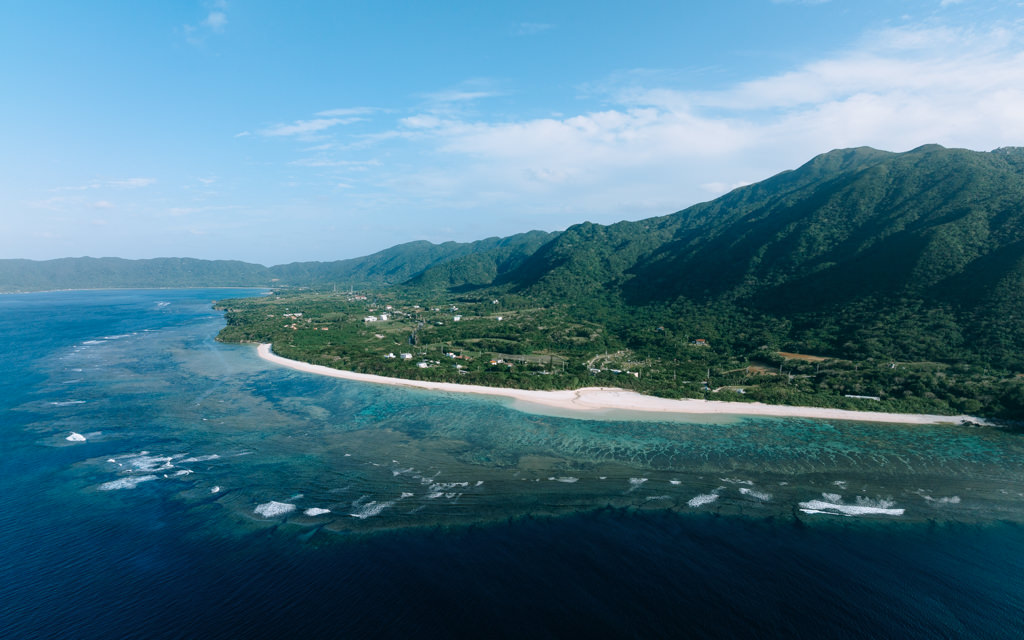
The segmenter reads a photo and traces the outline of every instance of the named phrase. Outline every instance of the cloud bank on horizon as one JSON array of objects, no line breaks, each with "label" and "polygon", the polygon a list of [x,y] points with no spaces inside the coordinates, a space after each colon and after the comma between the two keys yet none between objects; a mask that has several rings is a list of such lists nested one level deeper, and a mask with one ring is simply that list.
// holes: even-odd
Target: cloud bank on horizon
[{"label": "cloud bank on horizon", "polygon": [[[929,142],[980,150],[1024,145],[1024,10],[1019,3],[926,2],[876,3],[749,1],[745,11],[660,5],[621,16],[521,4],[470,17],[408,5],[352,11],[326,3],[297,15],[263,3],[198,2],[188,10],[111,6],[111,46],[76,54],[74,15],[66,15],[67,48],[47,53],[31,42],[32,24],[45,25],[45,15],[25,15],[25,31],[0,26],[0,50],[24,46],[34,55],[8,82],[41,100],[0,106],[13,145],[5,145],[0,257],[51,258],[70,255],[181,256],[242,259],[266,264],[351,257],[415,239],[466,241],[534,229],[559,229],[584,220],[606,223],[669,213],[792,168],[829,149],[865,145],[900,152]],[[72,5],[66,14],[97,9]]]}]

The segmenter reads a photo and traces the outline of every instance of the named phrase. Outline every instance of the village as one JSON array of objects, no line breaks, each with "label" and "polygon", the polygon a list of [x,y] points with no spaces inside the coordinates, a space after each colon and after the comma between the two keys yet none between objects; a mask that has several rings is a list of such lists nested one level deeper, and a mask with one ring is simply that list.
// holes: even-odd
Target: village
[{"label": "village", "polygon": [[751,402],[783,403],[866,410],[891,409],[924,413],[952,411],[944,398],[955,400],[957,411],[971,411],[975,407],[970,384],[999,384],[999,380],[971,366],[869,359],[859,361],[786,351],[764,344],[738,350],[736,338],[743,334],[705,333],[699,323],[689,324],[655,316],[648,325],[632,321],[616,326],[614,317],[592,317],[564,306],[542,306],[514,295],[479,297],[430,294],[396,287],[375,292],[291,291],[253,299],[231,301],[225,308],[227,325],[218,338],[225,341],[272,343],[274,352],[285,357],[344,370],[399,378],[529,389],[576,389],[586,387],[616,387],[668,398],[699,398]]}]

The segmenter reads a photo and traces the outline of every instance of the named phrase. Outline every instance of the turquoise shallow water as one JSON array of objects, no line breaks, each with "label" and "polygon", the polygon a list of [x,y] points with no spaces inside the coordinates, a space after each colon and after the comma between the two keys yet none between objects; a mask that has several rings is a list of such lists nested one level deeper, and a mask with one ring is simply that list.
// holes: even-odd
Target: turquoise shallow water
[{"label": "turquoise shallow water", "polygon": [[[185,637],[306,633],[434,631],[440,636],[454,624],[438,594],[458,594],[479,609],[458,631],[469,636],[482,616],[500,620],[510,634],[562,635],[572,629],[552,600],[605,625],[585,628],[667,634],[683,625],[678,599],[685,595],[715,616],[749,609],[759,614],[697,627],[707,636],[802,634],[826,627],[859,636],[847,599],[890,611],[917,602],[887,632],[913,627],[951,637],[1021,619],[1020,551],[1024,551],[1024,440],[995,429],[746,418],[720,424],[578,419],[519,413],[500,400],[348,382],[281,369],[258,359],[253,347],[215,343],[222,319],[209,304],[238,290],[63,292],[0,297],[2,348],[0,449],[3,453],[0,541],[10,551],[1,561],[0,608],[3,637],[125,637]],[[944,591],[956,583],[976,594],[978,610],[937,621],[921,607],[964,607]],[[743,579],[833,608],[813,615],[780,594],[756,594]],[[806,627],[779,613],[781,606],[810,615]],[[349,581],[343,586],[321,573],[328,566]],[[913,576],[884,576],[901,568]],[[745,592],[743,607],[729,596]],[[734,573],[732,584],[714,568]],[[532,607],[543,614],[523,620]],[[157,630],[154,619],[174,624]]]}]

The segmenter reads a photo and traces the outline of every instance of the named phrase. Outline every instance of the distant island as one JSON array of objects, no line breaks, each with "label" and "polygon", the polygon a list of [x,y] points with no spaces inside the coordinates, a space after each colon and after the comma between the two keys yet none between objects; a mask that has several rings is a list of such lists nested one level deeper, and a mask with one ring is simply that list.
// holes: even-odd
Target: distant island
[{"label": "distant island", "polygon": [[1024,419],[1024,148],[979,152],[929,145],[900,154],[859,147],[828,152],[797,168],[670,215],[608,225],[585,222],[559,232],[536,231],[466,243],[410,242],[359,258],[329,262],[302,262],[268,267],[243,262],[166,259],[71,258],[46,261],[0,260],[0,292],[82,288],[213,287],[267,287],[274,295],[220,302],[228,323],[218,338],[228,342],[272,343],[283,357],[350,371],[409,379],[525,389],[573,389],[606,385],[666,398],[696,398],[874,411]]},{"label": "distant island", "polygon": [[265,298],[221,301],[228,323],[218,338],[224,341],[270,343],[284,357],[350,371],[401,378],[527,389],[571,389],[606,385],[667,398],[697,398],[889,412],[1024,418],[1024,149],[1012,148],[983,153],[928,145],[903,154],[860,148],[828,152],[797,168],[671,215],[610,225],[583,223],[556,234],[533,232],[460,249],[461,255],[438,259],[395,284],[344,287],[344,282],[311,283],[305,290],[282,288]]}]

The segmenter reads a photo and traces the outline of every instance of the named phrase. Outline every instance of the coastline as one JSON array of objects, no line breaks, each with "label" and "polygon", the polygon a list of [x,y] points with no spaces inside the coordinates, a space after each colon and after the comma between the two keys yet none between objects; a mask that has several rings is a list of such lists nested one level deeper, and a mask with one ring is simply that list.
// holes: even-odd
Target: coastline
[{"label": "coastline", "polygon": [[510,398],[521,403],[567,411],[582,418],[598,418],[601,411],[621,411],[688,416],[697,415],[727,415],[741,417],[790,417],[904,424],[958,424],[965,421],[986,424],[984,419],[965,415],[952,416],[921,414],[907,414],[756,403],[717,401],[698,399],[668,399],[645,395],[617,388],[601,387],[588,387],[575,390],[542,391],[440,382],[412,380],[346,371],[284,358],[273,353],[271,344],[265,342],[257,347],[258,357],[269,362],[303,372],[355,381],[432,390]]}]

